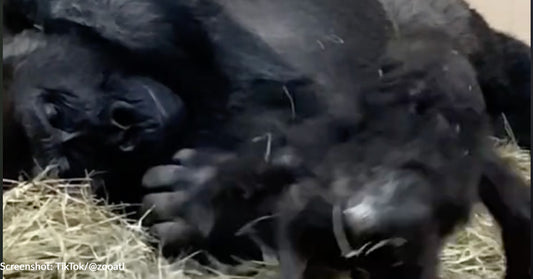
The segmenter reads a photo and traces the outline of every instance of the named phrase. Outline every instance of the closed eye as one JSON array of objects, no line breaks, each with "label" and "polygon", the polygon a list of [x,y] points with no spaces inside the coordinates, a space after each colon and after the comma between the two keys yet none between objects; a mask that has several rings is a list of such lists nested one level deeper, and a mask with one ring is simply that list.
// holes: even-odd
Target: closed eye
[{"label": "closed eye", "polygon": [[71,92],[69,90],[53,88],[41,87],[41,91],[42,89],[45,94],[44,95],[45,98],[56,99],[61,99],[67,97],[75,97],[75,95]]},{"label": "closed eye", "polygon": [[68,98],[74,95],[70,92],[65,90],[52,89],[46,88],[42,88],[43,92],[42,99],[43,110],[45,115],[49,122],[53,127],[60,128],[62,120],[62,108],[68,104]]}]

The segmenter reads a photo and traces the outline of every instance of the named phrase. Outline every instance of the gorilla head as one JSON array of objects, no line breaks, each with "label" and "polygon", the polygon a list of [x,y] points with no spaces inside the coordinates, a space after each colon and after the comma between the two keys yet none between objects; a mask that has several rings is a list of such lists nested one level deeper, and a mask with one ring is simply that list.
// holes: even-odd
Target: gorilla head
[{"label": "gorilla head", "polygon": [[[173,143],[168,140],[176,138],[173,134],[178,132],[185,116],[184,106],[180,98],[165,86],[149,78],[134,75],[112,56],[105,52],[96,50],[98,46],[82,44],[73,37],[59,36],[41,36],[25,31],[3,46],[8,50],[4,55],[4,63],[12,67],[12,77],[7,94],[11,102],[14,125],[22,129],[25,137],[28,141],[33,158],[39,166],[57,165],[60,175],[68,177],[83,175],[83,171],[88,170],[114,171],[128,166],[130,171],[135,171],[137,166],[142,166],[158,159],[158,155],[167,148],[174,151]],[[4,173],[9,176],[14,174]]]}]

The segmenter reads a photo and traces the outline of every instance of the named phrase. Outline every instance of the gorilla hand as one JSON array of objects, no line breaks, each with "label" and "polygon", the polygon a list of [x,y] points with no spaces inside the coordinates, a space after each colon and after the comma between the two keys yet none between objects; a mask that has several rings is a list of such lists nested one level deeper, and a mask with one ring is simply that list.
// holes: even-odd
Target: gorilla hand
[{"label": "gorilla hand", "polygon": [[205,249],[215,256],[221,250],[221,258],[228,254],[237,255],[243,258],[260,256],[258,249],[249,237],[236,234],[242,226],[259,217],[271,214],[283,189],[292,183],[301,167],[301,163],[294,154],[282,148],[273,155],[271,161],[265,163],[264,156],[254,154],[238,157],[234,154],[211,150],[197,150],[183,149],[174,156],[175,165],[156,166],[149,170],[143,178],[143,184],[148,193],[143,200],[143,213],[152,208],[145,220],[145,225],[150,226],[153,233],[160,239],[164,254],[170,254],[188,247]]},{"label": "gorilla hand", "polygon": [[216,175],[218,165],[230,159],[233,155],[213,150],[206,150],[200,151],[189,149],[182,149],[173,156],[174,164],[156,166],[148,170],[143,177],[142,184],[148,194],[143,197],[141,213],[147,217],[142,221],[160,241],[165,255],[169,255],[188,247],[200,245],[201,240],[205,238],[208,233],[210,226],[198,226],[197,222],[189,222],[198,218],[203,218],[206,224],[212,224],[212,217],[201,204],[195,205],[198,194]]}]

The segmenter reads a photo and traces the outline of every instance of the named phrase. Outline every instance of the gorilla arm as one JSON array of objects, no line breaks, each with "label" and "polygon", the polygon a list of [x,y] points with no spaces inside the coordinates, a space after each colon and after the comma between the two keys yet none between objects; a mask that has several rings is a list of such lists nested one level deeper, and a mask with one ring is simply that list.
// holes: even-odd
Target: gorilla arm
[{"label": "gorilla arm", "polygon": [[505,250],[507,272],[506,270],[506,279],[525,278],[530,277],[531,256],[530,252],[531,246],[531,189],[521,177],[501,158],[494,154],[490,154],[486,156],[484,168],[484,174],[479,189],[479,195],[483,203],[501,227],[501,231]]}]

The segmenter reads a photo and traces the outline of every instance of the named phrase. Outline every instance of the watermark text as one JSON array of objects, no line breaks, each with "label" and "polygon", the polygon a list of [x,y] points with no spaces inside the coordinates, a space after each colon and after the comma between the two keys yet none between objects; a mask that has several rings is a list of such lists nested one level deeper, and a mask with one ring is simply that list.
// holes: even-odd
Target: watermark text
[{"label": "watermark text", "polygon": [[0,270],[3,271],[64,271],[89,271],[93,272],[100,271],[125,271],[125,263],[112,264],[86,263],[77,262],[79,263],[69,262],[57,262],[43,263],[21,264],[9,264],[2,262],[0,264]]}]

